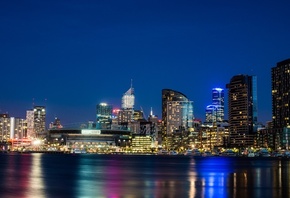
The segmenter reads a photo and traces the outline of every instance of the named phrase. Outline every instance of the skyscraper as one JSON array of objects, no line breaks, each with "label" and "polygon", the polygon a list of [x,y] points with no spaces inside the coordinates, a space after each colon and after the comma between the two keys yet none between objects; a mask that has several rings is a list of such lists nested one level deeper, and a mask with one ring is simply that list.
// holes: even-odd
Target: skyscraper
[{"label": "skyscraper", "polygon": [[253,138],[248,135],[254,135],[256,131],[257,119],[257,80],[256,76],[240,75],[236,76],[232,77],[229,84],[227,84],[228,93],[229,125],[230,123],[229,130],[232,144],[239,145],[252,145],[254,140]]},{"label": "skyscraper", "polygon": [[213,88],[212,91],[212,106],[213,104],[216,108],[215,111],[216,109],[215,115],[216,113],[216,122],[222,122],[224,119],[224,90],[220,88]]},{"label": "skyscraper", "polygon": [[193,102],[188,99],[185,95],[180,92],[169,89],[163,89],[162,92],[162,132],[162,141],[166,141],[166,137],[176,131],[181,130],[186,130],[191,127],[192,127],[193,119]]},{"label": "skyscraper", "polygon": [[273,127],[272,131],[273,139],[273,144],[275,148],[280,147],[288,150],[290,145],[290,87],[290,59],[288,59],[277,63],[277,65],[271,69],[272,85],[272,119]]},{"label": "skyscraper", "polygon": [[33,117],[34,121],[33,125],[34,131],[35,136],[37,137],[45,135],[46,130],[45,126],[46,120],[46,111],[45,106],[34,106],[33,111],[34,112]]},{"label": "skyscraper", "polygon": [[112,114],[113,108],[112,106],[107,104],[108,103],[101,103],[96,106],[96,116],[97,128],[100,129],[109,129],[111,128],[112,118]]},{"label": "skyscraper", "polygon": [[131,82],[131,86],[127,92],[125,92],[122,98],[122,109],[134,109],[135,98],[134,93],[134,87],[133,89],[132,84]]},{"label": "skyscraper", "polygon": [[289,105],[290,97],[290,59],[288,59],[277,63],[277,66],[272,68],[271,72],[272,82],[272,110],[273,128],[277,129],[280,128],[286,127],[290,125],[290,103]]},{"label": "skyscraper", "polygon": [[133,119],[134,107],[135,102],[134,89],[132,85],[132,80],[131,82],[131,86],[128,91],[127,91],[123,94],[122,101],[122,107],[120,111],[118,113],[118,118],[117,116],[118,124],[122,126],[120,127],[123,129],[128,129],[129,125]]},{"label": "skyscraper", "polygon": [[221,122],[224,120],[224,90],[220,88],[213,88],[212,91],[212,104],[207,106],[205,111],[206,113],[206,123],[210,123]]}]

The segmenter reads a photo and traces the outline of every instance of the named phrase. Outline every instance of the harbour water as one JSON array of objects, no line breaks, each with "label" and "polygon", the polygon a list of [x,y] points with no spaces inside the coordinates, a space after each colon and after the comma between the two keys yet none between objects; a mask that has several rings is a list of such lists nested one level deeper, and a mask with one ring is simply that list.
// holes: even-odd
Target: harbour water
[{"label": "harbour water", "polygon": [[290,162],[288,159],[268,158],[226,157],[203,157],[159,155],[109,155],[87,154],[43,154],[39,153],[25,154],[7,153],[9,154],[0,154],[0,196],[7,198],[15,198],[68,197],[76,198],[80,197],[87,198],[91,197],[110,198],[130,198],[141,197],[148,198],[159,197],[163,198],[204,197],[264,197],[289,197],[290,193]]}]

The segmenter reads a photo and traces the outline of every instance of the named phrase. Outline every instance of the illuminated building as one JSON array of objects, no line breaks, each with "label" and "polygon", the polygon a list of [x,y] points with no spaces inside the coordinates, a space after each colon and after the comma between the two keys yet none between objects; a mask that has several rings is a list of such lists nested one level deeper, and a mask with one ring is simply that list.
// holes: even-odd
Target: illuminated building
[{"label": "illuminated building", "polygon": [[33,136],[36,137],[40,137],[45,135],[46,131],[45,125],[46,119],[46,111],[44,106],[34,106],[33,111],[33,128],[34,132]]},{"label": "illuminated building", "polygon": [[101,103],[96,106],[96,116],[97,128],[100,129],[109,129],[111,128],[112,120],[112,116],[113,108],[112,106],[105,103]]},{"label": "illuminated building", "polygon": [[224,90],[220,88],[213,88],[212,91],[212,104],[207,106],[205,112],[206,110],[206,123],[211,124],[218,122],[223,122],[224,118]]},{"label": "illuminated building", "polygon": [[288,59],[277,63],[277,65],[271,69],[272,89],[272,118],[273,132],[274,138],[273,138],[275,147],[280,146],[283,148],[289,149],[290,137],[290,103],[289,105],[290,97],[290,59]]},{"label": "illuminated building", "polygon": [[132,86],[132,82],[131,85],[130,89],[126,92],[124,94],[122,98],[122,107],[120,111],[118,113],[118,118],[117,116],[118,123],[121,127],[121,129],[127,130],[129,126],[133,119],[134,109],[135,98],[134,93],[134,89]]},{"label": "illuminated building", "polygon": [[277,62],[277,66],[272,68],[272,104],[273,124],[273,128],[282,128],[286,127],[290,125],[290,103],[289,105],[290,97],[290,59],[288,59],[278,63]]},{"label": "illuminated building", "polygon": [[174,132],[182,130],[188,130],[188,128],[192,127],[193,119],[193,102],[188,99],[185,95],[177,91],[176,91],[169,89],[163,89],[162,92],[162,127],[161,131],[162,135],[162,141],[166,142],[167,136],[171,135]]},{"label": "illuminated building", "polygon": [[218,122],[222,122],[224,119],[224,90],[220,88],[213,88],[212,91],[212,106],[213,104],[216,108],[216,113],[215,118],[216,120],[214,121]]},{"label": "illuminated building", "polygon": [[10,120],[10,139],[22,139],[27,137],[26,135],[27,131],[27,129],[26,131],[27,125],[25,119],[11,117]]},{"label": "illuminated building", "polygon": [[[27,136],[27,127],[26,120],[24,119],[19,118],[11,117],[7,114],[0,114],[0,139],[2,143],[6,143],[10,142],[15,139],[21,140]],[[7,144],[4,146],[5,145],[1,144],[0,145],[2,145],[7,148]]]},{"label": "illuminated building", "polygon": [[133,114],[133,110],[129,109],[121,109],[118,114],[117,121],[118,119],[118,125],[120,125],[121,129],[125,130],[130,129],[128,128],[131,122],[132,122]]},{"label": "illuminated building", "polygon": [[50,123],[49,127],[50,129],[53,128],[63,128],[63,126],[62,126],[59,118],[55,117],[55,118],[54,122]]},{"label": "illuminated building", "polygon": [[34,111],[32,110],[27,110],[26,113],[27,130],[27,136],[28,138],[35,137],[36,137],[35,133],[34,132]]},{"label": "illuminated building", "polygon": [[131,86],[129,90],[123,94],[122,101],[122,109],[134,109],[135,98],[134,93],[134,87],[133,89],[132,84],[131,82]]},{"label": "illuminated building", "polygon": [[48,138],[50,142],[57,143],[64,145],[71,149],[80,149],[85,148],[88,150],[92,149],[100,153],[112,151],[116,151],[116,146],[122,147],[131,146],[132,139],[132,135],[130,131],[124,130],[99,129],[77,128],[65,129],[67,128],[60,129],[48,129]]},{"label": "illuminated building", "polygon": [[139,110],[134,110],[133,117],[134,121],[136,121],[144,119],[144,115],[143,111]]},{"label": "illuminated building", "polygon": [[208,105],[206,108],[206,123],[213,123],[217,121],[216,117],[217,118],[216,114],[217,112],[217,107],[214,105]]},{"label": "illuminated building", "polygon": [[232,77],[229,84],[227,84],[228,93],[229,125],[229,129],[231,141],[232,144],[238,146],[253,146],[256,132],[257,120],[257,80],[256,76],[240,75],[236,76]]},{"label": "illuminated building", "polygon": [[10,138],[10,118],[8,114],[0,114],[0,134],[1,136],[0,140],[2,141],[7,140]]}]

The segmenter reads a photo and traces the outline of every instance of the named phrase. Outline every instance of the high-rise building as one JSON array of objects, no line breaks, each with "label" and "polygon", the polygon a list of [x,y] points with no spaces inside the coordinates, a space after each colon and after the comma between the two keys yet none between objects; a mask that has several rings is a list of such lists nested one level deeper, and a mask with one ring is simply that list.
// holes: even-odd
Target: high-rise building
[{"label": "high-rise building", "polygon": [[273,144],[275,149],[279,147],[283,148],[288,150],[290,146],[290,103],[289,105],[290,97],[290,58],[285,60],[277,63],[277,65],[271,69],[272,87],[272,130],[272,134]]},{"label": "high-rise building", "polygon": [[237,75],[232,77],[229,84],[227,84],[228,93],[229,125],[229,130],[232,144],[242,146],[248,145],[253,145],[254,135],[256,131],[257,121],[257,80],[256,76],[241,75]]},{"label": "high-rise building", "polygon": [[129,126],[133,119],[134,111],[135,98],[134,93],[134,89],[132,85],[132,80],[131,82],[131,86],[129,90],[123,94],[122,100],[122,104],[121,109],[118,113],[118,118],[117,116],[118,123],[122,129],[128,129]]},{"label": "high-rise building", "polygon": [[213,124],[219,122],[223,122],[224,120],[224,90],[220,88],[213,88],[212,91],[212,104],[207,106],[205,111],[206,115],[206,123],[209,124]]},{"label": "high-rise building", "polygon": [[32,110],[27,110],[26,113],[27,130],[27,136],[28,138],[32,138],[36,137],[35,133],[34,132],[34,111]]},{"label": "high-rise building", "polygon": [[162,141],[166,141],[167,136],[178,130],[186,130],[192,126],[194,116],[193,115],[193,102],[188,99],[185,95],[180,92],[169,89],[163,89],[162,92],[162,127],[161,131],[162,135]]},{"label": "high-rise building", "polygon": [[216,122],[222,122],[224,119],[224,90],[220,88],[213,88],[212,91],[212,106],[213,104],[216,108],[215,110],[216,115],[215,116]]},{"label": "high-rise building", "polygon": [[19,118],[11,117],[7,114],[0,114],[0,139],[3,143],[3,141],[7,141],[13,139],[20,139],[25,138],[27,134],[27,129],[26,131],[27,126],[26,121],[27,120]]},{"label": "high-rise building", "polygon": [[113,109],[112,105],[108,105],[107,103],[101,103],[96,106],[96,116],[97,128],[100,129],[111,129],[112,119],[112,115]]},{"label": "high-rise building", "polygon": [[33,122],[34,135],[37,137],[44,136],[46,132],[45,123],[46,125],[46,111],[45,106],[34,106],[33,111],[34,112],[33,114],[34,124]]},{"label": "high-rise building", "polygon": [[290,97],[290,59],[288,59],[277,63],[277,66],[272,68],[271,70],[272,82],[272,110],[273,128],[277,129],[278,128],[282,128],[286,127],[290,125],[290,103],[289,105]]},{"label": "high-rise building", "polygon": [[217,107],[214,105],[208,105],[206,108],[205,113],[206,111],[206,123],[212,123],[217,122]]},{"label": "high-rise building", "polygon": [[132,84],[131,82],[131,86],[128,91],[125,92],[122,98],[122,109],[134,109],[135,98],[134,93],[134,87],[133,89]]}]

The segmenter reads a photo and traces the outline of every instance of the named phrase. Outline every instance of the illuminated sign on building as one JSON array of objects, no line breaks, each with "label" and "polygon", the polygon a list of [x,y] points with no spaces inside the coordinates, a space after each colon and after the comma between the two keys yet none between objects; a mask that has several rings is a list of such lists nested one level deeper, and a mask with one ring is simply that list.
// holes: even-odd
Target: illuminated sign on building
[{"label": "illuminated sign on building", "polygon": [[81,130],[81,133],[84,135],[100,135],[101,134],[101,130],[94,130],[85,129]]}]

